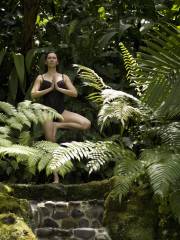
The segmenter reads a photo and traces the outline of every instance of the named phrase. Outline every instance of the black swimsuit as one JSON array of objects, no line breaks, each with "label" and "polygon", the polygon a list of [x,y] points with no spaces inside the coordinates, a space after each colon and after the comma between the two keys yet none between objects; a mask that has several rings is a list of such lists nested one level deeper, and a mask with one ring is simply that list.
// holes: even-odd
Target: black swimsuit
[{"label": "black swimsuit", "polygon": [[[63,113],[64,109],[64,94],[60,92],[55,89],[43,96],[43,104],[52,108],[59,112],[60,114]],[[52,83],[49,81],[44,79],[42,75],[43,81],[40,87],[40,90],[44,90],[50,87]],[[57,83],[58,87],[66,89],[65,82],[64,84],[63,74],[62,76],[62,80],[58,81]]]}]

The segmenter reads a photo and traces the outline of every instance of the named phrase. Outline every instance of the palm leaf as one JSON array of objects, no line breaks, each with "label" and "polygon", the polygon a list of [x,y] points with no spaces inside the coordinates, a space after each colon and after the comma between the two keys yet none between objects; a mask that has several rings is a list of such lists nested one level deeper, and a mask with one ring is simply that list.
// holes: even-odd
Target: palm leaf
[{"label": "palm leaf", "polygon": [[20,86],[23,93],[24,93],[25,89],[25,72],[24,57],[22,54],[18,53],[13,53],[13,56],[16,69],[20,82]]}]

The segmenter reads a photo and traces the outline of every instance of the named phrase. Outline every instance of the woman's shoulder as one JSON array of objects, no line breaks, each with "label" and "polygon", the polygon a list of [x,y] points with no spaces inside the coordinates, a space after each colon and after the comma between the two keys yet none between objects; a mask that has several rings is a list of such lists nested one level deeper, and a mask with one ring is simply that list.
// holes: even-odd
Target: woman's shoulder
[{"label": "woman's shoulder", "polygon": [[37,74],[36,81],[42,83],[44,78],[43,79],[43,74],[39,74],[38,76]]}]

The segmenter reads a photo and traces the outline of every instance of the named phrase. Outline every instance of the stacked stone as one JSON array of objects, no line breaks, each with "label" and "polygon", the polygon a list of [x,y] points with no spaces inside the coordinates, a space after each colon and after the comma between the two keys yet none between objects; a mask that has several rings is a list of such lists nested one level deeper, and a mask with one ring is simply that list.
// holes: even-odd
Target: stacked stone
[{"label": "stacked stone", "polygon": [[36,229],[36,233],[37,237],[41,240],[81,240],[85,239],[90,240],[111,240],[106,230],[102,225],[103,211],[103,201],[99,200],[91,200],[89,201],[72,201],[68,202],[56,201],[58,202],[49,201],[37,203],[33,202],[31,204],[32,209],[34,218],[34,224]]}]

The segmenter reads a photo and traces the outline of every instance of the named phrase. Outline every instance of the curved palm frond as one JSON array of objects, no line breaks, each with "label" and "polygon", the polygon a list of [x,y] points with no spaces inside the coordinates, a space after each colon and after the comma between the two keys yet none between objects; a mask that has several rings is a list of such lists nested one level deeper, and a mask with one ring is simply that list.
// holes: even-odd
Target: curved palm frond
[{"label": "curved palm frond", "polygon": [[143,72],[147,72],[147,79],[149,79],[149,84],[147,89],[141,99],[156,110],[156,115],[162,116],[166,116],[166,118],[170,119],[180,115],[180,103],[179,99],[180,85],[180,60],[180,47],[179,43],[180,37],[179,30],[169,25],[160,24],[159,28],[163,31],[158,31],[154,30],[150,36],[150,40],[145,40],[146,47],[142,47],[142,51],[144,51],[140,53],[141,59],[140,57],[138,61],[141,65]]}]

